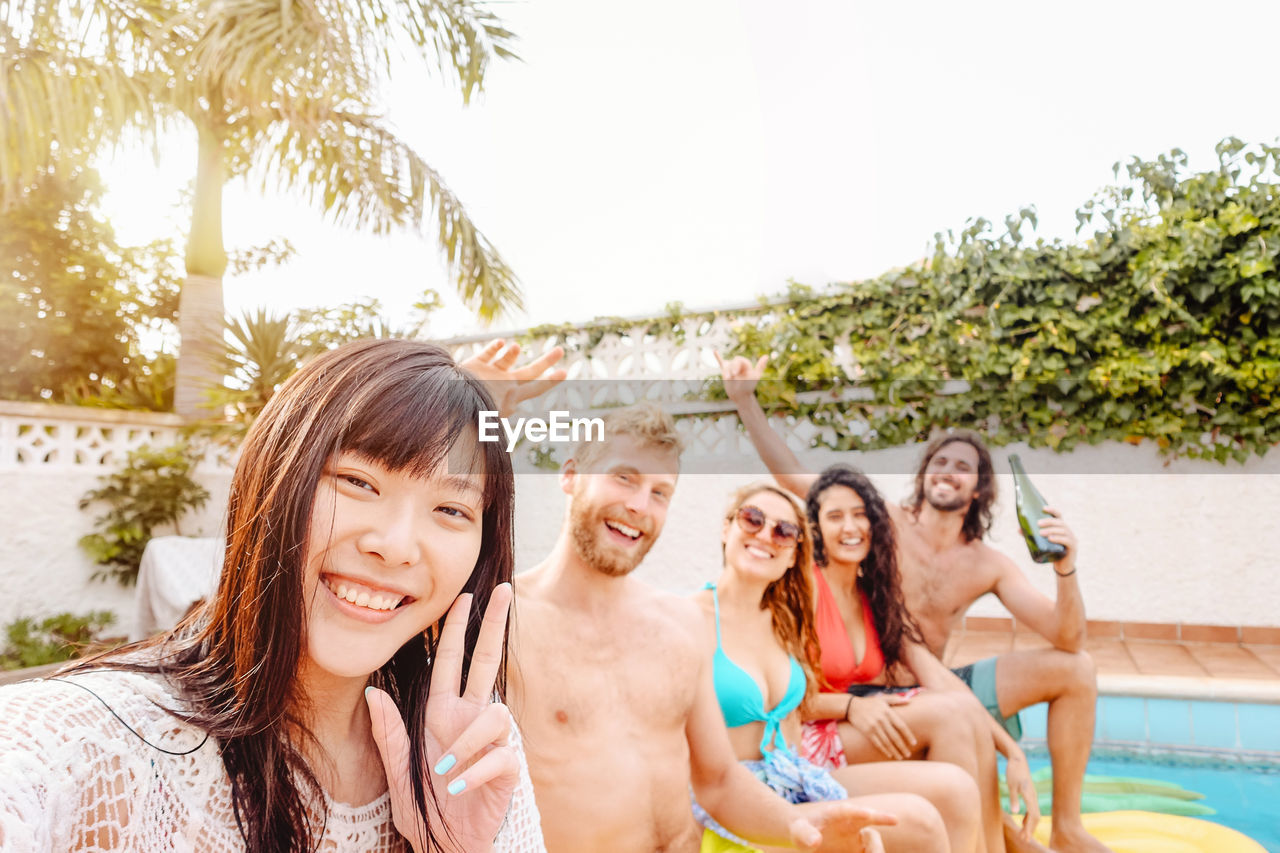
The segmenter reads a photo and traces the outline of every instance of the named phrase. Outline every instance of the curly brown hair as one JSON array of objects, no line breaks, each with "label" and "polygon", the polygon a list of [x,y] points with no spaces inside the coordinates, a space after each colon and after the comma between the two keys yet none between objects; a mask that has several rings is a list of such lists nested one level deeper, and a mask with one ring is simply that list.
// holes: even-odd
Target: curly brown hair
[{"label": "curly brown hair", "polygon": [[749,498],[764,492],[775,494],[787,501],[794,511],[800,533],[795,552],[795,560],[782,577],[768,585],[762,597],[761,608],[771,610],[773,632],[780,645],[800,663],[806,674],[806,703],[816,690],[820,669],[814,605],[814,584],[812,572],[813,538],[806,522],[804,509],[793,495],[772,484],[754,483],[735,491],[726,510],[725,519],[732,521],[738,509],[749,503]]},{"label": "curly brown hair", "polygon": [[923,457],[915,475],[913,495],[907,505],[913,514],[919,512],[925,499],[924,481],[927,469],[934,456],[948,444],[959,442],[967,444],[974,448],[978,456],[978,480],[974,499],[966,512],[961,532],[966,542],[982,540],[993,524],[993,508],[997,495],[997,484],[991,455],[985,444],[977,434],[966,430],[958,430],[937,436],[926,446]]},{"label": "curly brown hair", "polygon": [[827,565],[827,557],[819,523],[819,516],[823,495],[832,487],[843,486],[854,491],[863,502],[871,530],[870,549],[856,581],[859,593],[868,601],[887,671],[901,663],[904,647],[908,641],[923,643],[923,637],[917,624],[906,608],[901,587],[894,528],[886,503],[877,489],[863,473],[848,465],[833,465],[824,470],[809,490],[806,502],[809,523],[813,531],[815,563],[819,566]]}]

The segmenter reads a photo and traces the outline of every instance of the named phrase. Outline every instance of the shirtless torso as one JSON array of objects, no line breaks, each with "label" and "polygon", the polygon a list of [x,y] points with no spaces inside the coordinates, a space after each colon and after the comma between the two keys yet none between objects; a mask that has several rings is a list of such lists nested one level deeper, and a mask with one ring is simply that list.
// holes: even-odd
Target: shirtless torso
[{"label": "shirtless torso", "polygon": [[514,624],[515,665],[508,668],[513,710],[520,722],[549,851],[697,851],[703,833],[692,817],[689,800],[690,756],[686,730],[702,676],[701,618],[695,606],[629,578],[612,581],[623,587],[608,602],[592,601],[590,607],[552,597],[544,573],[536,569],[517,577],[518,614]]},{"label": "shirtless torso", "polygon": [[909,511],[897,506],[891,506],[898,543],[899,568],[906,607],[920,626],[926,646],[941,660],[949,638],[971,605],[983,595],[995,591],[1007,558],[981,541],[964,542],[954,539],[939,547],[930,542],[920,527],[918,518]]}]

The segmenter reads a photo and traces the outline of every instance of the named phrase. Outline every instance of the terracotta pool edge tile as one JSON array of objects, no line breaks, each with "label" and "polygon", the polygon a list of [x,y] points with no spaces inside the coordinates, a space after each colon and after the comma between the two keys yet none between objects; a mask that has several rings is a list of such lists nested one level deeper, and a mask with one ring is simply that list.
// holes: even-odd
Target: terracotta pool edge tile
[{"label": "terracotta pool edge tile", "polygon": [[1176,643],[1168,643],[1157,641],[1126,641],[1126,646],[1140,674],[1156,676],[1171,675],[1181,675],[1197,677],[1210,677],[1208,670],[1191,654],[1186,647]]},{"label": "terracotta pool edge tile", "polygon": [[1123,639],[1123,623],[1119,621],[1103,620],[1088,620],[1086,628],[1088,639]]},{"label": "terracotta pool edge tile", "polygon": [[1179,629],[1179,639],[1185,642],[1240,644],[1240,626],[1205,625],[1201,624],[1180,624]]},{"label": "terracotta pool edge tile", "polygon": [[1099,676],[1118,675],[1139,675],[1137,666],[1124,642],[1114,638],[1095,638],[1091,636],[1086,641],[1085,650],[1095,662]]},{"label": "terracotta pool edge tile", "polygon": [[1178,625],[1174,623],[1122,622],[1123,639],[1128,640],[1161,641],[1174,642],[1178,641]]},{"label": "terracotta pool edge tile", "polygon": [[1271,679],[1275,677],[1273,668],[1243,647],[1219,644],[1203,643],[1201,644],[1189,644],[1182,646],[1210,676],[1216,678],[1232,678]]},{"label": "terracotta pool edge tile", "polygon": [[966,616],[963,625],[965,631],[989,633],[1010,633],[1013,629],[1013,623],[1010,617],[992,617]]},{"label": "terracotta pool edge tile", "polygon": [[1280,645],[1280,627],[1252,626],[1240,626],[1241,642],[1245,644],[1270,645]]}]

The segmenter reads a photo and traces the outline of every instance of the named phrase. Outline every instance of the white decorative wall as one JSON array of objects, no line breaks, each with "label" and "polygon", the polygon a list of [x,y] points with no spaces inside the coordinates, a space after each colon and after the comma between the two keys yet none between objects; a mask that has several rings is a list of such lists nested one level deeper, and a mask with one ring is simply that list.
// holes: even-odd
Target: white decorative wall
[{"label": "white decorative wall", "polygon": [[[118,620],[110,633],[126,634],[131,630],[134,616],[133,588],[124,589],[114,581],[96,582],[89,580],[97,568],[76,543],[93,529],[93,520],[106,509],[100,504],[81,511],[77,504],[86,493],[99,485],[98,478],[116,469],[130,450],[144,445],[165,446],[177,441],[182,419],[172,415],[0,401],[0,587],[7,592],[0,600],[0,626],[20,616],[43,616],[62,611],[81,613],[100,608],[115,611]],[[230,476],[230,471],[210,464],[197,469],[196,477],[212,495],[203,510],[180,522],[183,535],[213,534],[220,530]],[[158,535],[177,531],[159,529]]]},{"label": "white decorative wall", "polygon": [[[1052,597],[1056,586],[1049,567],[1030,561],[1012,507],[1012,481],[1005,458],[1008,451],[1018,452],[1034,475],[1038,489],[1063,511],[1080,541],[1080,581],[1090,619],[1147,622],[1269,626],[1280,625],[1280,558],[1272,532],[1280,512],[1280,453],[1231,468],[1183,460],[1166,467],[1153,446],[1106,445],[1080,448],[1067,455],[1015,446],[993,450],[1000,475],[998,511],[989,543],[1011,557],[1039,589]],[[688,474],[681,477],[663,534],[640,570],[642,578],[673,591],[690,593],[720,570],[719,533],[724,504],[735,487],[768,477],[761,465],[757,474]],[[564,500],[554,474],[521,474],[518,482],[517,565],[524,569],[537,563],[550,549],[563,516]],[[887,498],[900,501],[910,494],[911,475],[921,448],[914,447],[859,453],[812,455],[814,471],[836,459],[865,469]],[[986,597],[969,610],[975,616],[1008,616],[995,597]]]},{"label": "white decorative wall", "polygon": [[[1065,512],[1081,541],[1080,580],[1092,619],[1234,625],[1280,625],[1280,559],[1270,534],[1280,510],[1280,453],[1227,466],[1189,460],[1165,461],[1150,442],[1082,447],[1068,454],[1022,448],[997,448],[997,470],[1006,472],[1006,452],[1018,449],[1041,491]],[[78,501],[135,446],[174,442],[181,424],[176,416],[0,402],[0,587],[0,625],[18,616],[106,607],[117,611],[124,631],[133,621],[132,590],[88,580],[95,569],[75,543],[91,530],[95,510],[79,511]],[[583,331],[567,341],[547,334],[526,347],[531,354],[565,343],[571,381],[537,403],[542,411],[564,407],[577,413],[642,398],[660,400],[670,411],[695,416],[680,420],[689,437],[684,470],[663,536],[640,571],[643,577],[675,592],[689,592],[718,573],[721,506],[734,487],[765,476],[727,403],[688,397],[694,385],[671,380],[702,380],[715,372],[714,350],[728,343],[730,313],[712,320],[686,320],[684,344],[647,334],[648,321],[638,321],[630,334],[611,334],[587,348]],[[520,569],[532,566],[549,551],[561,523],[564,501],[554,474],[535,470],[518,448],[517,556]],[[820,454],[807,451],[813,426],[777,421],[813,471],[837,459],[865,469],[890,500],[906,497],[920,448],[908,447],[862,453]],[[1002,473],[1002,498],[991,543],[1012,557],[1046,594],[1055,588],[1048,568],[1029,562],[1011,511],[1011,477]],[[198,470],[198,478],[214,496],[204,510],[182,522],[182,534],[219,535],[230,471],[211,462]],[[460,359],[480,348],[484,337],[447,341]],[[981,600],[971,612],[976,615],[1005,615],[996,600]],[[835,358],[852,378],[858,371],[839,346]]]}]

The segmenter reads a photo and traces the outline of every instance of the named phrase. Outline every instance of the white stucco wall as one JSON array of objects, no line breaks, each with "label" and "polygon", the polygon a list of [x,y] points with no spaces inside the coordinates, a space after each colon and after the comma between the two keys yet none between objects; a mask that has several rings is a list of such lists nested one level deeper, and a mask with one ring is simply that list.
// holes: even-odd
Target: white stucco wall
[{"label": "white stucco wall", "polygon": [[[94,530],[93,521],[106,510],[100,503],[81,511],[78,501],[123,459],[129,449],[145,444],[162,446],[176,441],[178,420],[171,416],[4,402],[0,404],[0,590],[0,627],[21,616],[41,617],[64,611],[83,613],[97,609],[111,610],[118,616],[110,634],[126,634],[133,629],[135,591],[112,581],[91,581],[97,567],[80,548],[77,540]],[[216,534],[221,529],[231,472],[211,464],[198,471],[196,477],[212,495],[204,508],[179,521],[182,535]],[[174,534],[174,529],[159,529],[155,535]]]},{"label": "white stucco wall", "polygon": [[[1239,466],[1179,459],[1167,466],[1150,443],[1143,446],[1112,444],[1081,448],[1068,455],[1016,446],[994,450],[1000,481],[1000,498],[990,543],[1013,558],[1037,587],[1052,597],[1056,588],[1049,566],[1033,563],[1027,554],[1012,506],[1012,481],[1005,453],[1018,451],[1040,491],[1063,511],[1080,540],[1080,582],[1091,619],[1233,625],[1280,626],[1280,553],[1271,534],[1280,513],[1280,453]],[[765,477],[761,466],[758,476],[688,474],[681,478],[662,536],[639,571],[646,580],[677,592],[691,591],[718,574],[720,521],[725,503],[733,488]],[[517,559],[521,569],[535,564],[551,548],[563,516],[564,504],[555,475],[521,474],[518,482]],[[907,497],[920,447],[860,453],[813,455],[814,471],[828,460],[841,460],[865,469],[889,500]],[[971,615],[1004,616],[1008,614],[994,597],[985,597],[970,610]]]},{"label": "white stucco wall", "polygon": [[[1041,491],[1065,512],[1081,542],[1080,579],[1091,619],[1238,625],[1280,625],[1280,561],[1270,533],[1280,512],[1280,454],[1228,466],[1180,459],[1167,466],[1149,442],[1137,447],[1121,444],[1082,448],[1065,455],[1014,447],[995,450],[1002,497],[991,543],[1012,557],[1039,588],[1052,595],[1054,584],[1049,568],[1029,561],[1013,516],[1006,452],[1019,451]],[[133,590],[89,580],[95,568],[75,543],[90,530],[98,508],[80,511],[77,502],[110,467],[62,458],[62,464],[31,464],[31,438],[0,418],[0,485],[0,589],[0,626],[19,616],[107,608],[117,612],[119,628],[127,632],[134,619]],[[640,577],[675,592],[688,592],[716,576],[719,566],[718,534],[723,505],[733,488],[764,476],[762,466],[753,474],[686,473],[680,480],[663,535],[640,570]],[[564,499],[554,473],[524,473],[517,476],[517,567],[529,568],[549,552],[563,519]],[[805,458],[815,471],[829,460],[840,459],[865,469],[891,500],[906,496],[920,448],[909,447],[861,454],[824,454]],[[183,534],[220,534],[230,471],[210,465],[197,475],[214,496],[205,508],[182,522]],[[1005,615],[997,600],[980,600],[971,612],[976,615]],[[172,425],[160,417],[149,424],[155,440],[163,439]],[[85,447],[90,429],[83,425],[69,431]],[[111,441],[125,440],[116,422]],[[128,436],[134,444],[148,436]]]}]

